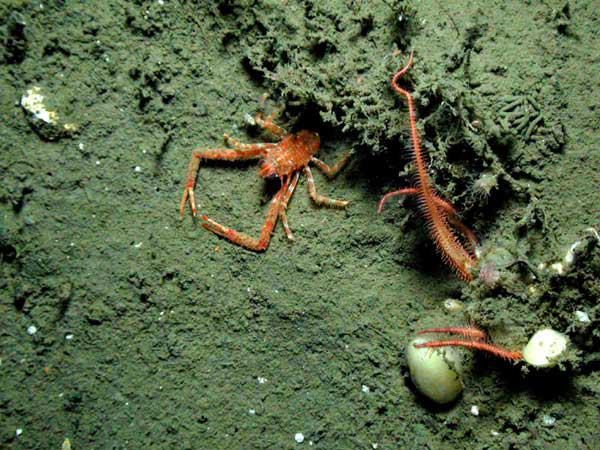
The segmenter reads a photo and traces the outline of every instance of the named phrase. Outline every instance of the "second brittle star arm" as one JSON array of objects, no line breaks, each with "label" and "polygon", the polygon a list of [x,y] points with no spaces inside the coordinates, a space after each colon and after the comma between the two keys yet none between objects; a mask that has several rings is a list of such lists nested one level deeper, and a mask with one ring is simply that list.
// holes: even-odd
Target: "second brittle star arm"
[{"label": "second brittle star arm", "polygon": [[[435,205],[445,213],[448,220],[464,237],[469,243],[471,256],[476,258],[476,253],[479,245],[474,233],[459,219],[458,214],[454,207],[449,203],[434,194],[433,198]],[[386,201],[391,197],[399,195],[416,195],[419,193],[417,188],[405,188],[385,194],[380,200],[377,207],[377,213],[380,214]]]},{"label": "second brittle star arm", "polygon": [[239,160],[256,158],[262,155],[264,146],[261,144],[243,144],[244,147],[233,149],[220,148],[210,149],[199,149],[193,151],[188,167],[182,198],[180,205],[180,216],[184,215],[186,203],[189,197],[193,215],[196,216],[197,212],[194,191],[195,182],[201,159],[220,160]]},{"label": "second brittle star arm", "polygon": [[[434,194],[433,198],[435,205],[444,212],[449,221],[464,237],[469,243],[471,256],[476,258],[476,254],[479,244],[475,235],[459,218],[456,210],[452,205]],[[399,195],[417,195],[418,191],[417,188],[405,188],[385,194],[380,200],[377,207],[377,213],[380,214],[386,201],[391,197]]]}]

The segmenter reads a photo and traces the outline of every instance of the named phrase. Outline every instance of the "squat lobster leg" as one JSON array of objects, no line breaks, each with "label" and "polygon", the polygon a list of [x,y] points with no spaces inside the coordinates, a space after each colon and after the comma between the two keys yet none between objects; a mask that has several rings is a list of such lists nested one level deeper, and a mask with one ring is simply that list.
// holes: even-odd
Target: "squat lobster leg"
[{"label": "squat lobster leg", "polygon": [[261,155],[263,150],[262,144],[256,144],[244,145],[246,146],[235,149],[214,149],[194,150],[188,166],[188,171],[185,184],[184,191],[180,205],[180,215],[183,216],[188,197],[189,198],[193,216],[197,216],[197,212],[194,191],[195,182],[201,159],[224,160],[229,160],[248,159],[255,158]]},{"label": "squat lobster leg", "polygon": [[300,173],[301,172],[297,171],[294,176],[287,190],[284,194],[280,208],[279,216],[284,229],[286,235],[289,240],[294,240],[292,233],[288,224],[286,212],[288,203],[295,189],[299,179]]},{"label": "squat lobster leg", "polygon": [[335,164],[332,166],[327,165],[327,164],[315,157],[312,157],[311,161],[322,171],[329,177],[334,177],[345,164],[351,155],[352,153],[350,152],[347,154]]},{"label": "squat lobster leg", "polygon": [[346,201],[337,200],[322,196],[317,194],[312,173],[309,167],[307,165],[304,169],[307,177],[309,194],[313,201],[318,205],[324,205],[343,208],[347,206],[350,202]]},{"label": "squat lobster leg", "polygon": [[283,128],[272,122],[278,115],[279,111],[273,111],[266,119],[262,119],[262,112],[257,113],[254,118],[255,123],[268,131],[275,136],[280,138],[286,135],[287,133]]},{"label": "squat lobster leg", "polygon": [[245,234],[226,227],[203,215],[202,218],[206,223],[201,224],[204,228],[233,242],[241,246],[254,251],[264,251],[268,246],[270,241],[271,235],[281,210],[282,199],[286,194],[290,184],[287,178],[281,188],[273,198],[270,205],[259,239],[255,239]]}]

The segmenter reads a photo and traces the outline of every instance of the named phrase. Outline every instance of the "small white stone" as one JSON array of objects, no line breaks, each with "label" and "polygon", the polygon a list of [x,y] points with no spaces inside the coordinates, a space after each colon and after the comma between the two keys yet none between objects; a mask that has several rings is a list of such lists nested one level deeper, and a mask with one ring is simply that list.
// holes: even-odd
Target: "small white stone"
[{"label": "small white stone", "polygon": [[564,267],[562,263],[558,262],[553,264],[550,267],[553,269],[560,275],[564,274]]},{"label": "small white stone", "polygon": [[294,437],[295,441],[298,443],[302,443],[304,441],[304,437],[302,433],[296,433]]},{"label": "small white stone", "polygon": [[551,427],[555,425],[557,419],[550,415],[544,415],[542,418],[543,425],[547,427]]},{"label": "small white stone", "polygon": [[529,341],[523,350],[523,359],[529,364],[536,367],[549,367],[555,365],[558,360],[566,351],[568,342],[568,338],[564,335],[552,329],[542,329],[535,333]]},{"label": "small white stone", "polygon": [[475,416],[479,416],[479,410],[478,406],[474,405],[472,405],[470,409],[471,414]]},{"label": "small white stone", "polygon": [[141,167],[139,166],[135,166],[134,171],[137,172],[141,172]]},{"label": "small white stone", "polygon": [[134,245],[135,248],[140,248],[142,246],[142,242],[140,242],[135,244]]},{"label": "small white stone", "polygon": [[491,431],[492,436],[498,436],[499,434],[499,432],[497,431]]},{"label": "small white stone", "polygon": [[450,313],[454,313],[462,311],[464,309],[464,305],[461,301],[454,299],[448,299],[443,302],[443,306],[446,311]]},{"label": "small white stone", "polygon": [[529,294],[534,295],[537,293],[537,288],[534,286],[532,285],[528,287]]},{"label": "small white stone", "polygon": [[363,393],[368,393],[370,392],[370,388],[366,385],[362,385],[362,389],[361,387]]},{"label": "small white stone", "polygon": [[374,449],[377,449],[378,447],[378,443],[371,443],[371,447]]},{"label": "small white stone", "polygon": [[27,328],[27,333],[30,335],[34,335],[37,331],[37,327],[33,325],[32,325]]},{"label": "small white stone", "polygon": [[581,243],[582,242],[578,240],[570,246],[569,250],[567,251],[565,255],[564,260],[567,265],[571,264],[574,260],[574,251]]},{"label": "small white stone", "polygon": [[65,337],[66,340],[72,340],[74,336],[73,334],[69,333],[70,334],[66,334]]},{"label": "small white stone", "polygon": [[263,377],[257,377],[257,380],[259,384],[263,384],[266,383],[267,379]]},{"label": "small white stone", "polygon": [[16,436],[20,436],[22,434],[23,430],[22,428],[18,428],[17,430],[16,428]]},{"label": "small white stone", "polygon": [[79,149],[82,150],[84,149],[84,143],[80,142],[78,145]]},{"label": "small white stone", "polygon": [[256,414],[256,410],[254,409],[249,409],[248,412],[250,415],[254,415]]},{"label": "small white stone", "polygon": [[591,321],[589,316],[586,312],[578,310],[574,313],[577,320],[582,323],[588,323]]},{"label": "small white stone", "polygon": [[100,165],[100,161],[98,160],[96,160],[95,163],[96,165]]}]

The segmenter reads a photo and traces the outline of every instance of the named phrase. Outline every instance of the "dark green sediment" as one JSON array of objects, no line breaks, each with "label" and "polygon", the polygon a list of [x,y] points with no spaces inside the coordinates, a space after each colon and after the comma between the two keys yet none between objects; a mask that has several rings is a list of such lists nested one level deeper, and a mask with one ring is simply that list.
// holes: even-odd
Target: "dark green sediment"
[{"label": "dark green sediment", "polygon": [[[600,226],[599,123],[600,44],[597,2],[453,1],[142,1],[36,2],[0,1],[0,383],[0,448],[59,448],[67,436],[73,448],[293,448],[409,448],[594,448],[599,440],[600,402],[600,242],[587,228]],[[220,239],[177,213],[191,150],[197,146],[222,147],[224,131],[246,143],[269,140],[245,119],[257,111],[262,93],[269,93],[268,110],[285,106],[278,123],[290,130],[307,128],[321,135],[320,159],[332,164],[350,149],[355,153],[350,165],[331,181],[314,169],[318,193],[353,202],[346,211],[315,207],[306,193],[306,179],[302,178],[287,213],[296,240],[290,243],[278,224],[267,252],[256,255]],[[519,348],[537,329],[549,326],[569,335],[572,351],[558,368],[539,371],[473,354],[462,398],[445,409],[434,408],[415,393],[408,376],[403,348],[417,330],[431,326],[458,325],[473,320],[505,348]],[[374,211],[381,194],[412,184],[405,103],[388,87],[391,76],[406,59],[413,48],[416,62],[402,83],[414,94],[422,140],[430,162],[430,177],[442,197],[452,202],[481,241],[485,260],[500,276],[498,283],[462,283],[441,261],[430,242],[415,200],[391,201],[379,217]],[[202,163],[196,193],[201,212],[228,226],[258,237],[276,181],[260,180],[255,163]],[[41,86],[63,122],[77,124],[77,132],[48,137],[30,121],[18,101],[33,86]],[[576,241],[573,262],[561,276],[552,268]],[[462,300],[467,314],[447,314],[441,305],[448,297]],[[586,312],[590,322],[578,321],[576,311]]]}]

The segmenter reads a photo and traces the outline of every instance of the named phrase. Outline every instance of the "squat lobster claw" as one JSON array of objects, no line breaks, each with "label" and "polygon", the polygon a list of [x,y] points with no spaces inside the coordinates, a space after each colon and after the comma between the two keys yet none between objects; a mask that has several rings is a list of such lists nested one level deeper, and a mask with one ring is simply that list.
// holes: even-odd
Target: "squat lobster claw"
[{"label": "squat lobster claw", "polygon": [[274,123],[277,112],[272,113],[263,120],[261,111],[254,118],[254,122],[281,140],[275,143],[244,144],[225,134],[225,139],[233,148],[197,149],[192,152],[180,207],[180,214],[183,218],[188,198],[194,217],[197,213],[194,191],[195,182],[201,159],[228,160],[262,159],[259,173],[262,178],[277,176],[281,181],[281,187],[271,201],[259,239],[256,239],[222,225],[202,214],[204,228],[231,241],[236,244],[254,251],[264,251],[268,247],[272,232],[279,217],[289,240],[293,240],[293,236],[289,227],[286,214],[287,205],[296,187],[302,169],[307,177],[309,195],[316,204],[342,208],[346,207],[349,202],[329,198],[317,194],[309,163],[312,162],[328,176],[333,177],[343,167],[350,155],[350,152],[334,165],[330,166],[313,156],[319,151],[320,139],[317,133],[305,129],[296,133],[287,134],[284,129]]}]

